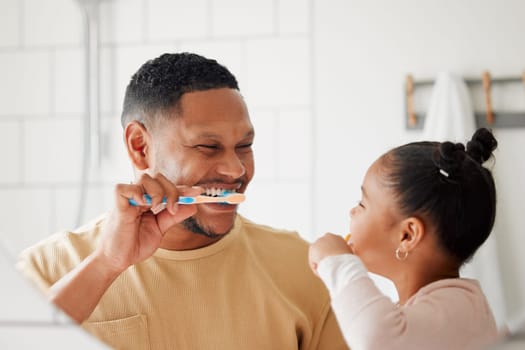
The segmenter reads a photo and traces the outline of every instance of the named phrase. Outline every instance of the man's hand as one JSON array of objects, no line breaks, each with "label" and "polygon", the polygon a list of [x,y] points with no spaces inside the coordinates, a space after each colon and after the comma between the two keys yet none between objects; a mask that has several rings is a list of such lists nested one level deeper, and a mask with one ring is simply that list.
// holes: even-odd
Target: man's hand
[{"label": "man's hand", "polygon": [[[179,195],[192,196],[201,194],[202,188],[196,187],[176,186],[160,174],[154,177],[144,174],[136,184],[120,184],[116,186],[115,191],[116,206],[107,219],[96,254],[108,264],[108,268],[118,273],[123,271],[128,267],[144,260],[151,256],[160,245],[164,235],[171,227],[196,213],[197,209],[195,205],[177,205]],[[151,198],[151,205],[147,204],[144,198],[146,192]],[[133,206],[128,202],[132,197],[139,206]],[[162,202],[164,197],[167,201],[165,208]]]}]

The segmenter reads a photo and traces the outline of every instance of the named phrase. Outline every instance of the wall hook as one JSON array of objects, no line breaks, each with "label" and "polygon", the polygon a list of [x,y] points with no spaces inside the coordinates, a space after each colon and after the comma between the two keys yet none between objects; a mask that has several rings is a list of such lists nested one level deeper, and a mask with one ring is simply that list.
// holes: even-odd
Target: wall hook
[{"label": "wall hook", "polygon": [[414,88],[414,84],[412,75],[408,74],[406,77],[406,98],[408,117],[408,123],[410,127],[414,127],[415,126],[417,122],[417,118],[414,109],[414,101],[413,96]]},{"label": "wall hook", "polygon": [[482,75],[482,79],[485,96],[486,108],[486,118],[488,125],[492,125],[494,122],[494,116],[492,108],[491,97],[491,92],[490,94],[491,86],[491,79],[490,74],[488,71],[484,71]]}]

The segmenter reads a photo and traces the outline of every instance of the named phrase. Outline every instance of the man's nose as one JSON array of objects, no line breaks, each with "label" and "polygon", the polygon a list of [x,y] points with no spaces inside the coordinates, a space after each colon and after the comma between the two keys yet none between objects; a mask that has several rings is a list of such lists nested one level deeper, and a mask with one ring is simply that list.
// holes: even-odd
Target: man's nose
[{"label": "man's nose", "polygon": [[246,169],[242,161],[239,157],[236,152],[226,152],[223,156],[219,161],[217,168],[218,172],[222,175],[225,175],[232,178],[238,178],[242,177],[245,173]]}]

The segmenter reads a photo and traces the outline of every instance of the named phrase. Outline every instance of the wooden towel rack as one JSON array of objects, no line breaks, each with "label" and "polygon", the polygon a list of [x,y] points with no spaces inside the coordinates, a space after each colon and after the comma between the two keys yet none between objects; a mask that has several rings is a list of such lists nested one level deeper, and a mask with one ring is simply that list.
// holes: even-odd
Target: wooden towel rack
[{"label": "wooden towel rack", "polygon": [[[521,83],[525,86],[525,70],[521,77],[506,77],[492,78],[488,71],[484,71],[480,78],[473,78],[465,79],[465,83],[470,86],[475,85],[482,85],[485,99],[485,112],[475,112],[476,122],[478,127],[508,128],[525,127],[525,111],[521,112],[516,112],[494,111],[492,106],[491,93],[491,88],[494,84]],[[417,87],[430,86],[434,84],[434,80],[423,80],[415,81],[412,75],[408,74],[405,80],[406,106],[406,127],[409,129],[422,129],[424,125],[425,114],[420,113],[416,113],[414,106],[414,92]]]}]

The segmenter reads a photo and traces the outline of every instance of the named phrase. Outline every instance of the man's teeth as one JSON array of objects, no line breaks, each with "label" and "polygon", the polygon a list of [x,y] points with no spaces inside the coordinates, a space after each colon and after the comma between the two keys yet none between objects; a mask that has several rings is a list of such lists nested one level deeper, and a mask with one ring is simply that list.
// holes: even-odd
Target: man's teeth
[{"label": "man's teeth", "polygon": [[206,188],[203,194],[203,195],[215,197],[220,196],[226,195],[224,194],[228,193],[236,193],[236,191],[234,190],[228,190],[221,188],[217,188],[213,187],[215,188]]}]

